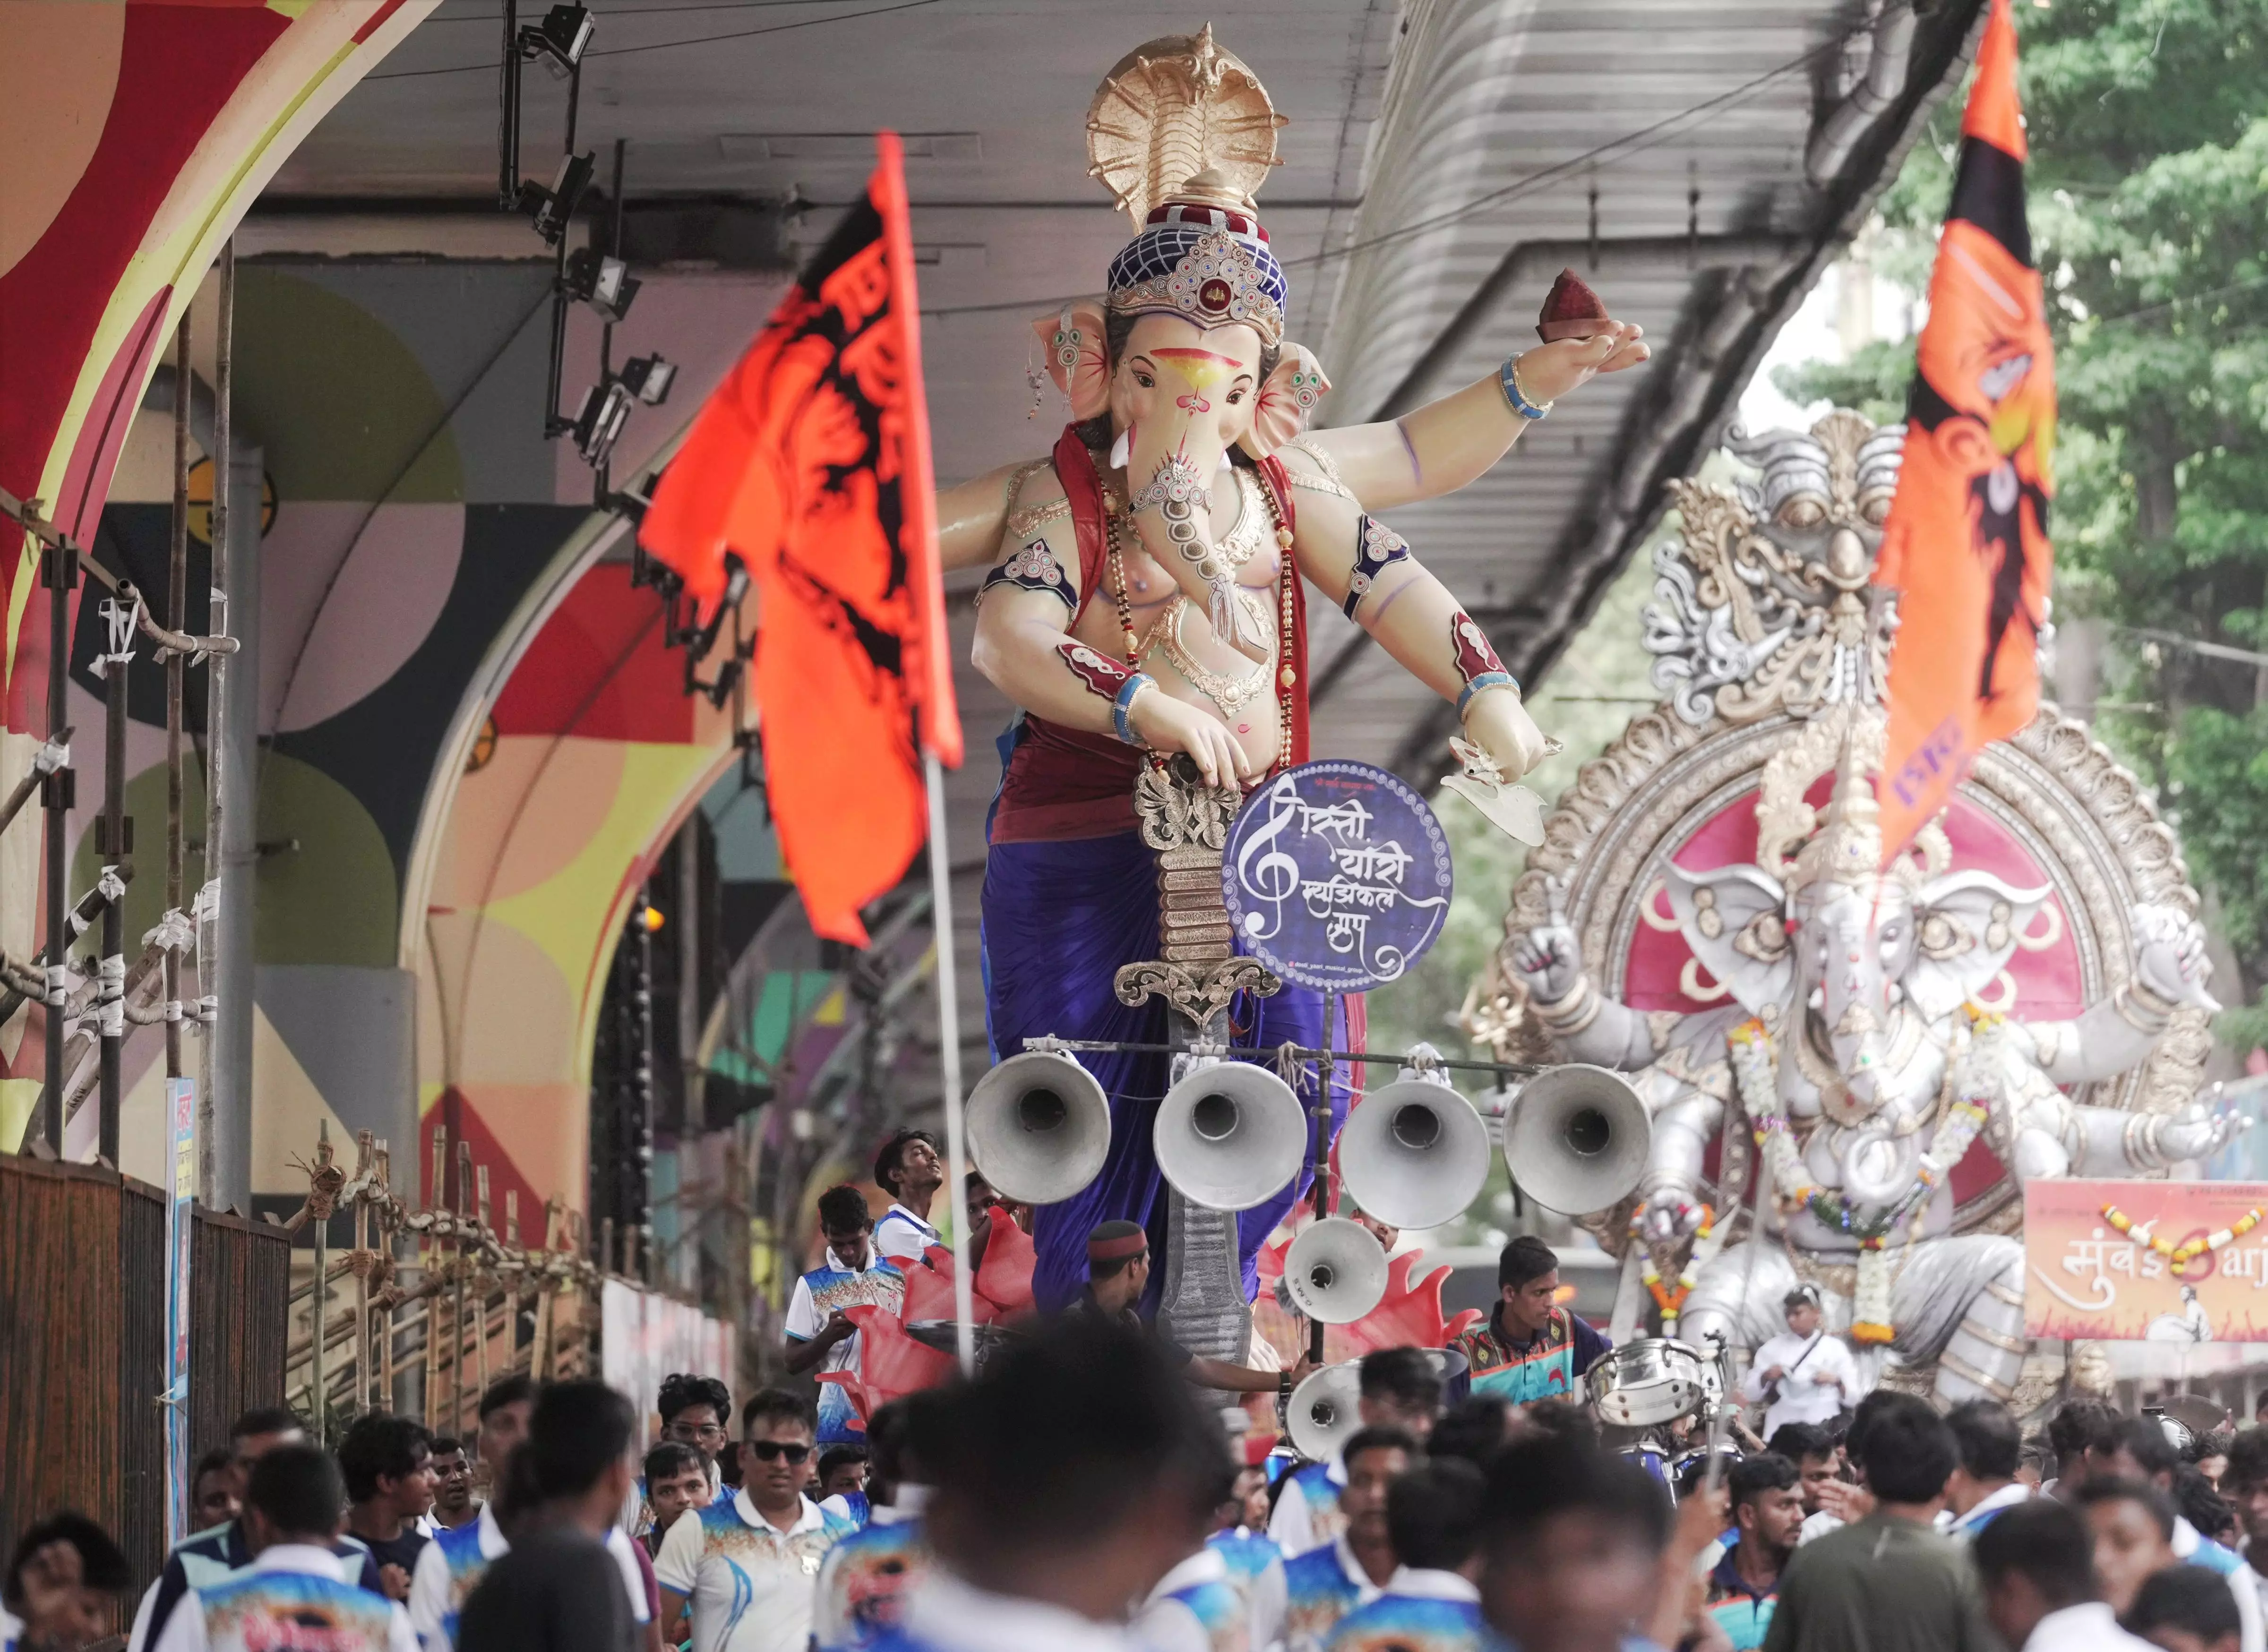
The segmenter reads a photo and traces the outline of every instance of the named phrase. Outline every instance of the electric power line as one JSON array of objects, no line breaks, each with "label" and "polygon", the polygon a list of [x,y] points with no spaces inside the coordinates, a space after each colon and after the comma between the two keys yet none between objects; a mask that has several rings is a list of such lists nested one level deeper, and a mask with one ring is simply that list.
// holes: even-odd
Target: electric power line
[{"label": "electric power line", "polygon": [[[1846,38],[1839,37],[1805,52],[1734,88],[1520,179],[1431,217],[1343,246],[1279,261],[1285,268],[1321,266],[1375,247],[1392,244],[1467,218],[1485,209],[1514,201],[1608,156],[1623,160],[1709,125],[1706,119],[1684,126],[1693,116],[1719,114],[1755,95],[1769,84],[1844,47]],[[1087,295],[1070,295],[957,306],[924,307],[921,313],[930,318],[1018,311],[1038,311]]]}]

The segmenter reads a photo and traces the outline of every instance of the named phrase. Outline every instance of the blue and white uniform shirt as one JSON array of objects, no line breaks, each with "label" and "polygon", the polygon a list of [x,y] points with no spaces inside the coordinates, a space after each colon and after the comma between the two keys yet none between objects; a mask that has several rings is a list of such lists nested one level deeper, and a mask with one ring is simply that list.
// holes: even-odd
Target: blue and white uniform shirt
[{"label": "blue and white uniform shirt", "polygon": [[668,1530],[653,1565],[660,1589],[689,1600],[693,1652],[806,1652],[814,1631],[818,1576],[828,1552],[854,1531],[850,1523],[803,1497],[798,1518],[785,1530],[771,1525],[743,1489],[733,1500],[682,1517]]},{"label": "blue and white uniform shirt", "polygon": [[401,1606],[350,1581],[347,1564],[324,1547],[285,1543],[263,1551],[242,1573],[194,1590],[174,1611],[154,1643],[156,1652],[416,1652],[417,1641]]},{"label": "blue and white uniform shirt", "polygon": [[[832,1313],[862,1305],[879,1305],[896,1315],[902,1309],[906,1282],[899,1269],[877,1253],[864,1270],[848,1267],[830,1247],[822,1266],[801,1275],[796,1281],[783,1326],[788,1339],[805,1343],[819,1335]],[[821,1447],[865,1439],[850,1398],[840,1384],[820,1384],[816,1440]],[[827,1350],[818,1369],[822,1372],[857,1371],[863,1335],[855,1333]]]},{"label": "blue and white uniform shirt", "polygon": [[1216,1533],[1207,1540],[1208,1546],[1220,1553],[1227,1568],[1228,1579],[1244,1593],[1249,1616],[1251,1641],[1256,1649],[1274,1647],[1282,1638],[1287,1596],[1285,1562],[1277,1544],[1263,1535],[1242,1528]]},{"label": "blue and white uniform shirt", "polygon": [[1262,1652],[1253,1637],[1247,1595],[1230,1576],[1227,1562],[1219,1551],[1207,1545],[1178,1563],[1161,1578],[1131,1622],[1132,1636],[1148,1652]]},{"label": "blue and white uniform shirt", "polygon": [[941,1243],[940,1230],[899,1203],[895,1203],[876,1225],[873,1238],[873,1245],[879,1259],[901,1266],[919,1261],[930,1246]]},{"label": "blue and white uniform shirt", "polygon": [[[254,1557],[241,1517],[188,1537],[171,1553],[158,1578],[142,1596],[129,1638],[129,1652],[149,1652],[168,1625],[176,1608],[192,1591],[218,1584],[248,1569]],[[345,1580],[376,1596],[385,1597],[376,1559],[359,1540],[343,1533],[328,1551],[341,1562]]]},{"label": "blue and white uniform shirt", "polygon": [[1498,1645],[1483,1620],[1477,1587],[1456,1572],[1427,1568],[1402,1568],[1378,1597],[1346,1614],[1326,1642],[1327,1652],[1476,1652]]},{"label": "blue and white uniform shirt", "polygon": [[897,1506],[874,1507],[866,1526],[836,1543],[825,1557],[818,1578],[814,1637],[816,1652],[868,1652],[885,1636],[903,1627],[908,1594],[930,1567],[930,1559],[917,1509],[923,1487],[900,1486]]},{"label": "blue and white uniform shirt", "polygon": [[1382,1590],[1371,1582],[1343,1536],[1285,1563],[1287,1597],[1283,1644],[1288,1652],[1321,1652],[1340,1623],[1349,1613],[1379,1597]]},{"label": "blue and white uniform shirt", "polygon": [[[453,1529],[446,1529],[420,1551],[412,1579],[409,1607],[409,1619],[423,1652],[453,1652],[463,1606],[491,1564],[511,1548],[495,1519],[492,1505],[482,1504],[476,1518]],[[620,1570],[633,1619],[641,1626],[651,1620],[642,1573],[627,1535],[618,1526],[608,1529],[604,1546]]]},{"label": "blue and white uniform shirt", "polygon": [[1347,1521],[1339,1501],[1348,1479],[1343,1457],[1336,1450],[1327,1462],[1305,1464],[1291,1472],[1278,1495],[1267,1533],[1288,1563],[1293,1558],[1334,1541],[1345,1531]]}]

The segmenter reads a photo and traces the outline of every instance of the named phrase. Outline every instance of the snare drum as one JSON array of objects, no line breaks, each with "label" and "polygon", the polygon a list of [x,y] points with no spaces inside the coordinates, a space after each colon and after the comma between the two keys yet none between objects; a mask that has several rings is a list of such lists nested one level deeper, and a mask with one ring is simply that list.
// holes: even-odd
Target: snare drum
[{"label": "snare drum", "polygon": [[1592,1367],[1586,1378],[1587,1396],[1594,1413],[1603,1422],[1618,1427],[1651,1428],[1663,1425],[1689,1414],[1702,1404],[1706,1394],[1705,1363],[1699,1353],[1687,1343],[1661,1338],[1643,1338],[1608,1352]]}]

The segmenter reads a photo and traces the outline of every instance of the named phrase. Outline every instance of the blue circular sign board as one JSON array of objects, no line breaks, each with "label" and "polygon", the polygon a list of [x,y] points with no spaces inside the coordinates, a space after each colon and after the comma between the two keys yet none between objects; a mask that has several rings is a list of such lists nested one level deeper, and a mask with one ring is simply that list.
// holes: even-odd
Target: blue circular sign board
[{"label": "blue circular sign board", "polygon": [[1281,977],[1315,990],[1340,994],[1366,991],[1399,979],[1436,940],[1447,918],[1452,890],[1452,863],[1446,836],[1425,800],[1399,777],[1385,770],[1355,761],[1324,760],[1292,768],[1248,794],[1232,823],[1223,861],[1224,898],[1241,949]]}]

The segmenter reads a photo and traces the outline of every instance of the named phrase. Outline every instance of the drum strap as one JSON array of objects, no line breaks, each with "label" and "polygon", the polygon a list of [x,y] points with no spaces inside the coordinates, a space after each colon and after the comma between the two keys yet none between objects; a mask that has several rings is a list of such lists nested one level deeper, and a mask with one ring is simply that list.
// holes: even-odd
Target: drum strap
[{"label": "drum strap", "polygon": [[1772,1385],[1769,1394],[1771,1401],[1776,1404],[1781,1396],[1787,1382],[1823,1341],[1827,1333],[1823,1326],[1814,1337],[1803,1352],[1783,1373],[1779,1381]]}]

